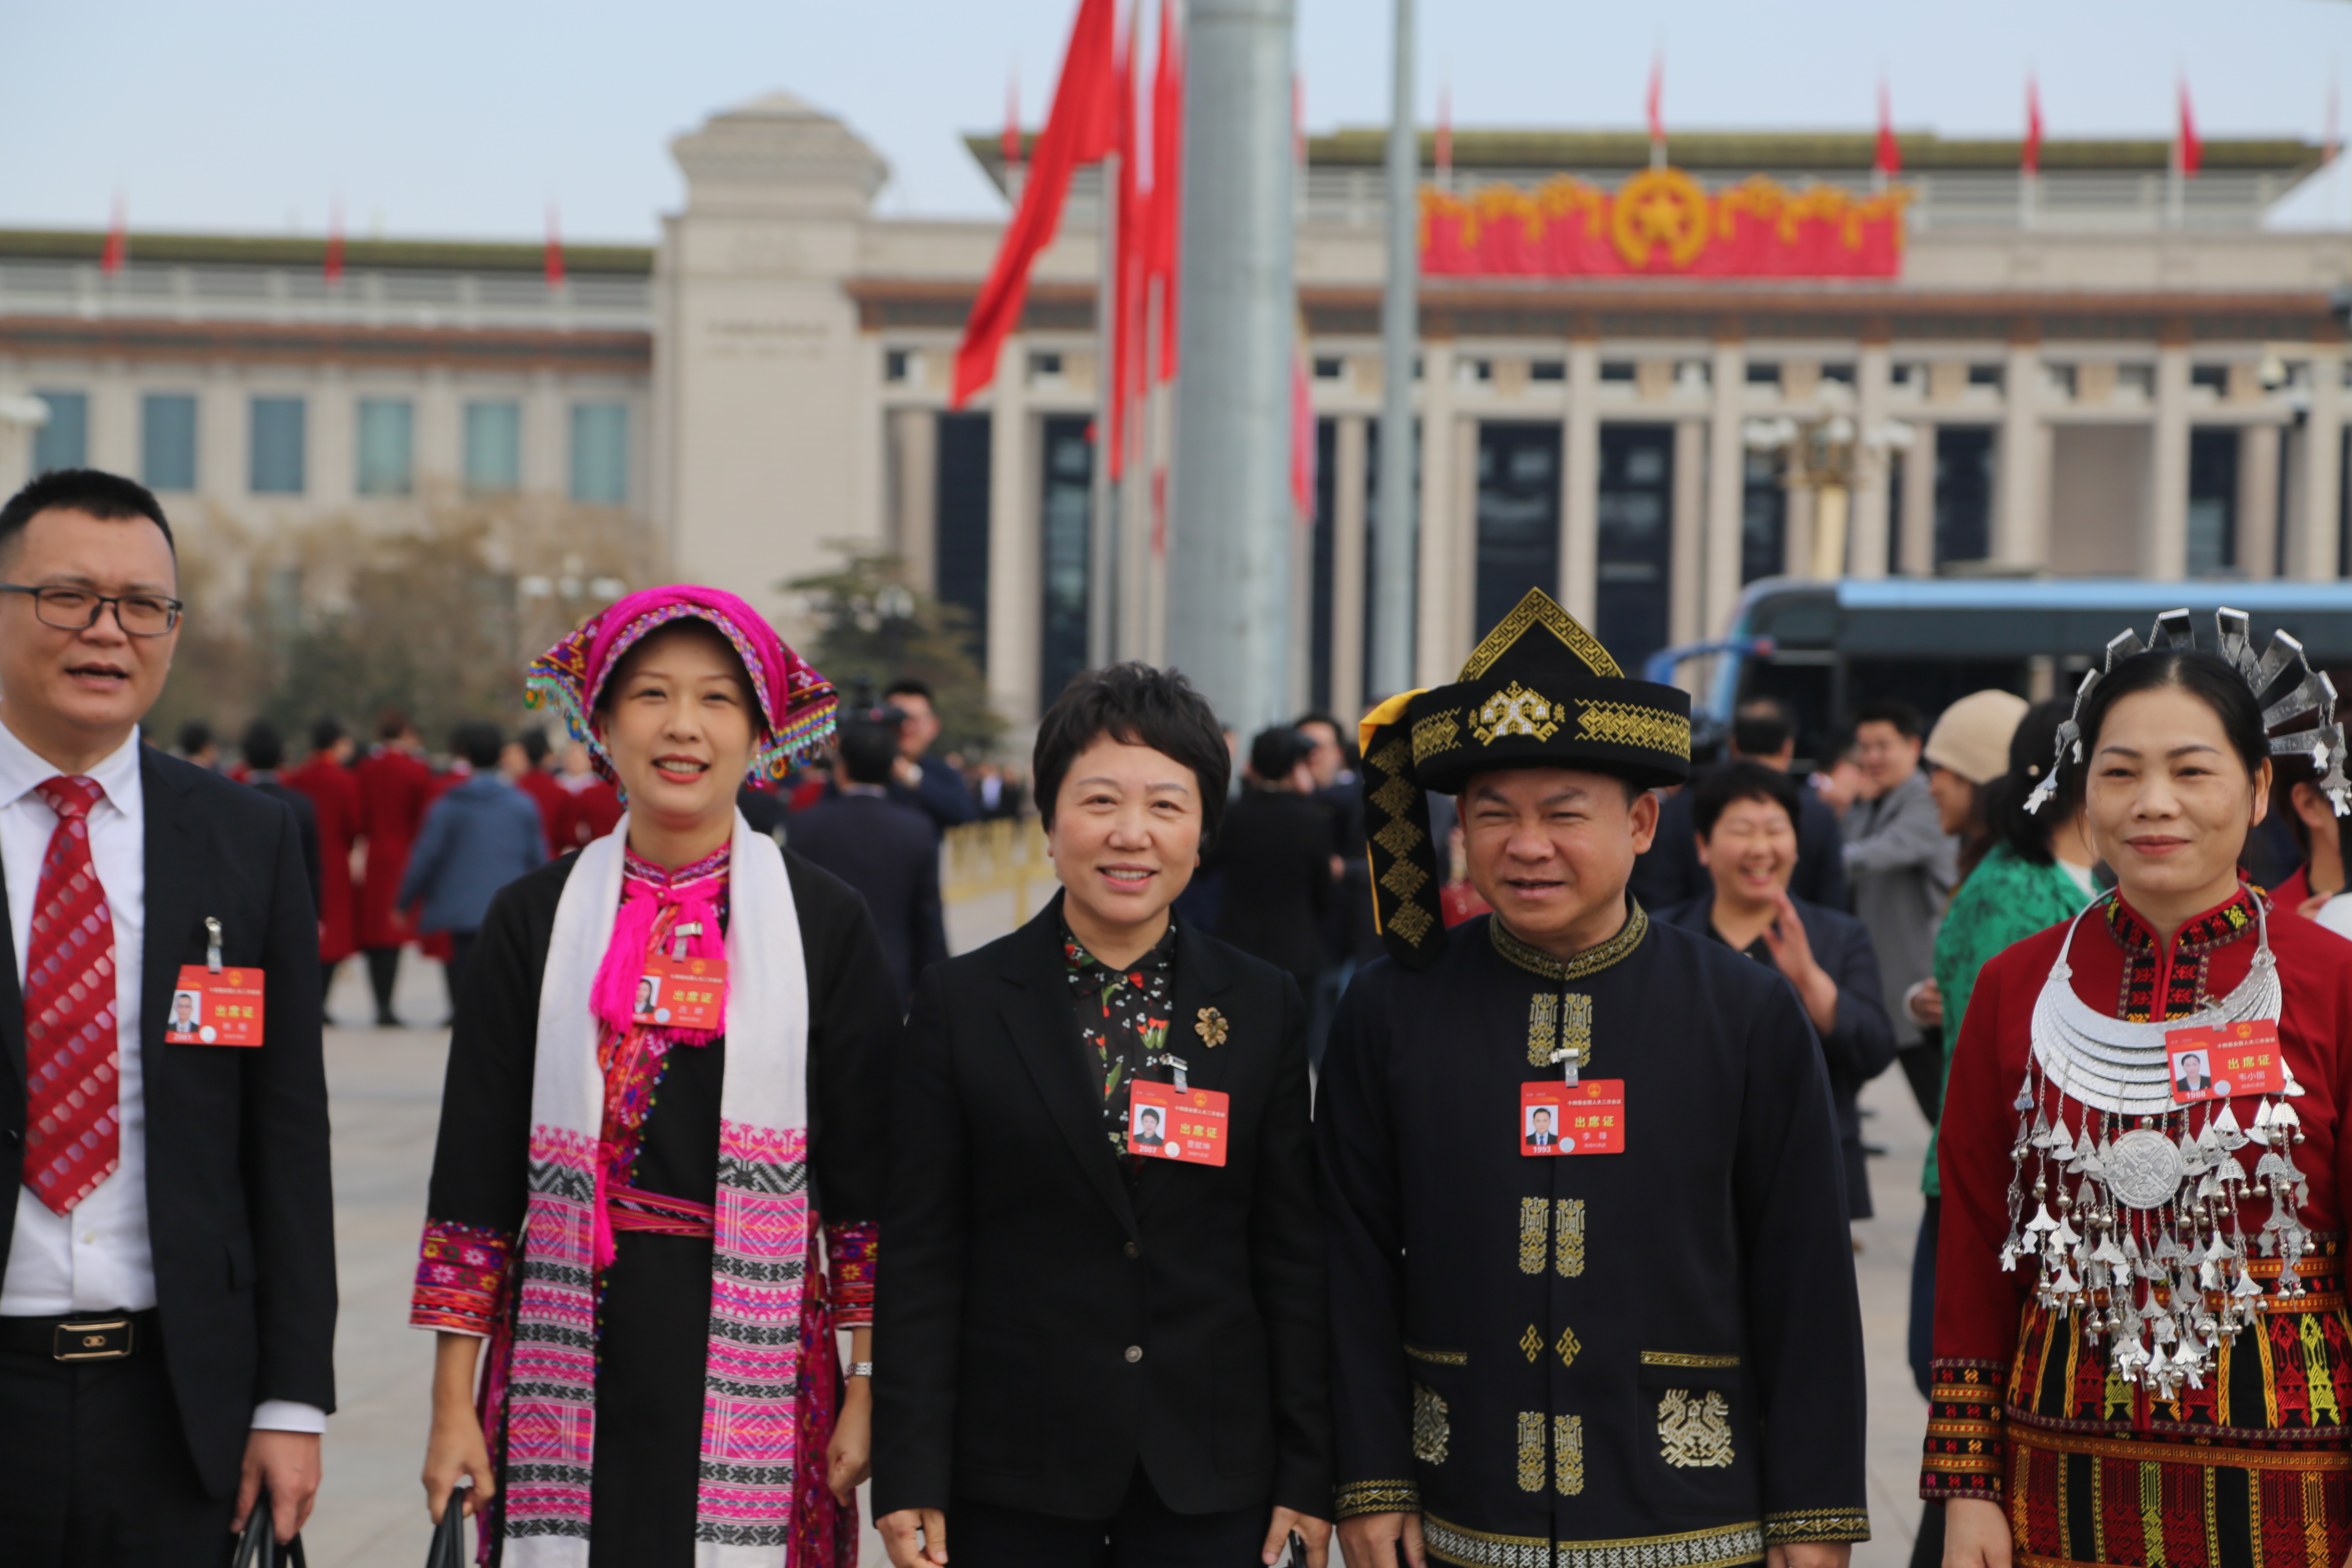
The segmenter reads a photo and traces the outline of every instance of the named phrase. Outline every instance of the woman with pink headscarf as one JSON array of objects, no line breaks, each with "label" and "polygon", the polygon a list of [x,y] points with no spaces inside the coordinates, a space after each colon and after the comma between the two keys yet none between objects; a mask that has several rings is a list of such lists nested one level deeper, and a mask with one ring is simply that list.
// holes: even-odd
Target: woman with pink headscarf
[{"label": "woman with pink headscarf", "polygon": [[[548,652],[530,670],[530,700],[553,703],[628,804],[618,830],[507,886],[482,926],[457,1007],[411,1322],[439,1332],[425,1485],[436,1521],[467,1479],[484,1562],[597,1568],[764,1563],[796,1568],[845,1568],[855,1552],[854,1489],[867,1471],[872,1273],[898,999],[863,902],[845,885],[751,830],[734,808],[738,786],[822,745],[832,730],[835,694],[740,598],[715,590],[672,586],[627,596]],[[835,1328],[852,1330],[852,1373],[844,1383]]]}]

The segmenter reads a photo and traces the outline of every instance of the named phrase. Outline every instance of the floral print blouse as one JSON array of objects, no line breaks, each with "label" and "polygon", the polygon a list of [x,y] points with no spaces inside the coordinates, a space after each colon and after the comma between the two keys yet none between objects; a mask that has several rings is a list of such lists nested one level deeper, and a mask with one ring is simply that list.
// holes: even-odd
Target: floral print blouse
[{"label": "floral print blouse", "polygon": [[[1158,942],[1125,972],[1110,969],[1091,955],[1063,923],[1062,939],[1074,1013],[1081,1034],[1102,1074],[1106,1136],[1114,1152],[1127,1154],[1127,1090],[1133,1079],[1164,1061],[1171,1014],[1172,964],[1177,928],[1172,921]],[[1152,1071],[1146,1076],[1159,1080],[1166,1075]]]}]

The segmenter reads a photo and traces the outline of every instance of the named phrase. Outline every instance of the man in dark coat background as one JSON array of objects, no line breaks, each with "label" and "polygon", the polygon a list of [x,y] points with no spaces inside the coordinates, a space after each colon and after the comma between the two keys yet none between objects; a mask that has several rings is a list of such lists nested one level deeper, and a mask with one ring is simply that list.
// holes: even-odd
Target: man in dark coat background
[{"label": "man in dark coat background", "polygon": [[295,814],[314,908],[320,905],[322,867],[317,810],[310,796],[283,779],[284,742],[276,727],[265,720],[256,720],[245,730],[240,749],[248,772],[244,781],[248,786],[285,804]]},{"label": "man in dark coat background", "polygon": [[1329,814],[1307,794],[1308,742],[1295,730],[1279,726],[1264,731],[1252,741],[1248,783],[1228,811],[1223,830],[1211,853],[1210,865],[1223,871],[1224,897],[1216,932],[1220,939],[1292,974],[1304,995],[1311,995],[1329,960],[1324,934],[1335,884],[1332,823]]},{"label": "man in dark coat background", "polygon": [[915,982],[925,968],[948,957],[940,898],[939,840],[930,822],[915,807],[901,803],[887,788],[900,753],[898,733],[891,724],[866,717],[843,722],[839,734],[835,792],[787,819],[785,834],[793,850],[846,882],[865,898],[880,938],[902,1005],[911,999]]}]

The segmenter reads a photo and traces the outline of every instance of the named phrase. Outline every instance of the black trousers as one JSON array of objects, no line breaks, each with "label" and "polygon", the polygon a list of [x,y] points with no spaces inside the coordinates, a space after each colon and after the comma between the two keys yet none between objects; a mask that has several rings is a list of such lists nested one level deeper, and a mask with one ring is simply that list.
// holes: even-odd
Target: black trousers
[{"label": "black trousers", "polygon": [[379,1026],[397,1026],[398,1021],[393,1011],[393,996],[397,975],[401,949],[397,947],[367,949],[364,955],[376,1009],[376,1022]]},{"label": "black trousers", "polygon": [[954,1568],[1261,1568],[1260,1552],[1271,1520],[1272,1505],[1207,1514],[1179,1514],[1167,1507],[1139,1465],[1118,1511],[1107,1521],[1066,1519],[961,1499],[953,1500],[948,1513],[948,1547]]},{"label": "black trousers", "polygon": [[206,1568],[229,1563],[234,1495],[208,1498],[197,1475],[159,1349],[147,1345],[125,1361],[71,1365],[35,1354],[0,1349],[0,1563],[10,1568]]}]

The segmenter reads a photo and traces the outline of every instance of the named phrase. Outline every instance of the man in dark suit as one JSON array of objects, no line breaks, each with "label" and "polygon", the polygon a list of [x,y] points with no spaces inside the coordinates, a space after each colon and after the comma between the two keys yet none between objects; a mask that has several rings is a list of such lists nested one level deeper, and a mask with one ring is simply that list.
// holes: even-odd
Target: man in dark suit
[{"label": "man in dark suit", "polygon": [[265,720],[256,720],[247,727],[242,739],[241,751],[248,772],[244,781],[249,786],[285,804],[295,816],[314,908],[319,904],[322,867],[316,805],[307,794],[283,782],[284,742],[275,725]]},{"label": "man in dark suit", "polygon": [[850,884],[865,898],[889,962],[902,1005],[911,997],[916,980],[927,967],[948,958],[940,897],[939,841],[930,825],[919,811],[894,799],[887,788],[898,756],[898,738],[891,725],[868,717],[844,721],[839,730],[835,792],[787,819],[786,837],[792,849]]},{"label": "man in dark suit", "polygon": [[[1040,723],[1033,775],[1063,892],[1021,931],[931,970],[920,982],[898,1076],[896,1123],[901,1141],[877,1258],[873,1508],[897,1568],[1040,1568],[1126,1563],[1240,1564],[1273,1559],[1294,1531],[1321,1568],[1332,1501],[1323,1238],[1312,1159],[1302,999],[1286,974],[1171,917],[1171,909],[1223,815],[1230,759],[1208,704],[1175,674],[1121,664],[1075,681]],[[1132,1084],[1147,1079],[1225,1101],[1223,1161],[1142,1157],[1127,1149]]]},{"label": "man in dark suit", "polygon": [[930,686],[917,679],[902,678],[890,685],[882,699],[887,708],[895,709],[900,716],[898,727],[899,755],[890,783],[893,796],[921,810],[933,823],[936,837],[949,827],[980,819],[980,809],[955,767],[929,752],[941,731]]},{"label": "man in dark suit", "polygon": [[[1637,858],[1632,889],[1646,909],[1660,910],[1705,895],[1711,882],[1695,850],[1692,818],[1693,795],[1700,780],[1664,801],[1653,847]],[[1791,896],[1803,902],[1844,912],[1850,906],[1837,815],[1815,790],[1806,786],[1797,795],[1798,858],[1788,886]],[[1795,757],[1795,727],[1788,708],[1777,698],[1760,697],[1743,701],[1736,710],[1729,740],[1731,755],[1789,773]]]},{"label": "man in dark suit", "polygon": [[1312,995],[1329,959],[1325,932],[1335,884],[1333,826],[1328,812],[1304,792],[1311,784],[1306,764],[1310,745],[1296,730],[1278,726],[1261,732],[1251,743],[1249,782],[1230,808],[1209,863],[1224,873],[1224,899],[1216,931],[1220,939],[1290,973],[1304,995]]},{"label": "man in dark suit", "polygon": [[1555,1146],[1558,1141],[1553,1130],[1551,1111],[1538,1107],[1530,1116],[1531,1127],[1526,1141],[1529,1147],[1538,1149]]},{"label": "man in dark suit", "polygon": [[[0,974],[0,1162],[18,1195],[0,1211],[0,1560],[16,1568],[214,1563],[265,1486],[281,1541],[297,1532],[320,1484],[320,1435],[334,1401],[331,1362],[336,1298],[317,928],[294,814],[282,803],[139,743],[139,724],[165,683],[181,613],[173,545],[161,507],[135,482],[89,469],[46,473],[0,508],[0,875],[11,963]],[[219,964],[258,973],[265,990],[260,1047],[163,1043],[173,995]]]},{"label": "man in dark suit", "polygon": [[1881,997],[1878,963],[1867,931],[1854,917],[1791,897],[1789,882],[1798,860],[1797,814],[1803,790],[1786,773],[1750,760],[1729,762],[1691,791],[1696,852],[1711,880],[1706,893],[1658,913],[1661,922],[1702,931],[1780,971],[1795,990],[1822,1046],[1842,1142],[1850,1215],[1858,1220],[1873,1214],[1857,1100],[1859,1089],[1895,1060],[1895,1041]]}]

